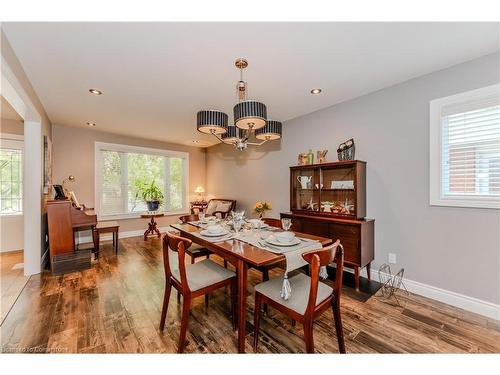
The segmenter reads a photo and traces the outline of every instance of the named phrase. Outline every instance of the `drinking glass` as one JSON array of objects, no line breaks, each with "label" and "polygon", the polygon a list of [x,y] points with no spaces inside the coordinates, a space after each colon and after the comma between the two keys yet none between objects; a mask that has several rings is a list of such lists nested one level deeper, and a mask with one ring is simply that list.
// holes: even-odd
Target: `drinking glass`
[{"label": "drinking glass", "polygon": [[236,234],[238,234],[238,233],[241,228],[242,224],[243,221],[240,219],[233,218],[233,227],[235,231]]},{"label": "drinking glass", "polygon": [[291,228],[292,224],[291,219],[289,218],[283,218],[281,219],[282,227],[285,231],[287,231]]},{"label": "drinking glass", "polygon": [[198,214],[199,220],[199,221],[203,221],[205,217],[205,213],[200,211]]}]

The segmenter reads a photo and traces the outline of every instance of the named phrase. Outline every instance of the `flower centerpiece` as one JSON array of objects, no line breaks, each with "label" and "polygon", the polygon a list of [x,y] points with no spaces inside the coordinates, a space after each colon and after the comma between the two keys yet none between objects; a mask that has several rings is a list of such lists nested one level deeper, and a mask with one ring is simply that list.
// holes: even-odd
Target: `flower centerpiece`
[{"label": "flower centerpiece", "polygon": [[263,217],[265,212],[272,209],[272,206],[270,202],[260,202],[260,201],[256,203],[254,207],[254,212],[255,212],[259,215],[259,219]]}]

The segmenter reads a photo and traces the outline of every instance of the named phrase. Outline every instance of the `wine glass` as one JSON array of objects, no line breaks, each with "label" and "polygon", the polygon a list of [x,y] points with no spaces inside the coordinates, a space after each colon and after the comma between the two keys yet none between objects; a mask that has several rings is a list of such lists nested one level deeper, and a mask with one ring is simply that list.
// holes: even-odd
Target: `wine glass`
[{"label": "wine glass", "polygon": [[238,234],[239,230],[241,229],[242,223],[243,221],[241,219],[233,218],[233,227],[236,234]]},{"label": "wine glass", "polygon": [[283,218],[281,219],[282,227],[285,231],[287,231],[291,228],[292,224],[291,219],[289,218]]}]

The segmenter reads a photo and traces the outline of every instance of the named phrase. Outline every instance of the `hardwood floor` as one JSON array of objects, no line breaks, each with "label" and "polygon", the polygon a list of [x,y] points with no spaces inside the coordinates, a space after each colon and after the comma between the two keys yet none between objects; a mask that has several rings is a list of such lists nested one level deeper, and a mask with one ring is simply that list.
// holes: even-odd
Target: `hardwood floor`
[{"label": "hardwood floor", "polygon": [[4,319],[26,284],[29,278],[30,277],[24,276],[24,254],[22,250],[18,251],[0,253],[0,296],[1,294],[0,303],[0,327],[2,324]]},{"label": "hardwood floor", "polygon": [[[165,330],[162,334],[158,331],[164,286],[164,278],[159,239],[152,238],[145,242],[141,237],[120,240],[119,256],[115,256],[111,243],[103,243],[100,260],[91,269],[62,276],[52,276],[46,273],[31,278],[0,328],[2,352],[121,353],[175,353],[179,330],[181,309],[177,303],[177,294],[172,292]],[[483,353],[500,353],[500,323],[417,295],[402,299],[405,308],[396,307],[375,296],[364,303],[344,294],[341,305],[346,348],[348,353]],[[221,290],[210,295],[210,306],[205,310],[203,297],[195,300],[190,320],[185,353],[236,353],[236,335],[231,326],[229,296]],[[292,327],[289,320],[270,308],[270,317],[263,316],[261,323],[259,353],[296,353],[305,351],[301,326]],[[328,310],[314,324],[315,350],[319,353],[338,353],[333,318]],[[252,354],[253,286],[260,281],[261,273],[249,270],[251,284],[248,288],[248,333],[246,351]],[[279,271],[271,272],[271,277],[277,276]]]}]

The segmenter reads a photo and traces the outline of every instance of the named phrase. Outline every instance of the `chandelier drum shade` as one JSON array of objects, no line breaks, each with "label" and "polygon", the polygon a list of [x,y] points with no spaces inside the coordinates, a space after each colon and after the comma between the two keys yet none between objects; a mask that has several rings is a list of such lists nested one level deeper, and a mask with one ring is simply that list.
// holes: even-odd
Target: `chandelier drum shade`
[{"label": "chandelier drum shade", "polygon": [[262,128],[266,125],[267,111],[265,104],[257,101],[247,100],[239,103],[235,105],[233,110],[234,116],[234,121],[236,126],[241,129],[246,130],[252,129],[254,130]]},{"label": "chandelier drum shade", "polygon": [[197,127],[198,131],[208,134],[222,134],[226,133],[228,126],[228,115],[223,112],[216,110],[202,110],[197,113]]},{"label": "chandelier drum shade", "polygon": [[267,120],[267,124],[262,128],[259,129],[255,131],[255,137],[260,140],[276,140],[281,138],[282,136],[282,123],[278,121],[271,120]]},{"label": "chandelier drum shade", "polygon": [[[235,66],[240,70],[240,78],[237,83],[236,88],[236,95],[238,102],[233,109],[234,125],[228,125],[228,115],[222,111],[214,110],[202,110],[197,113],[197,130],[206,134],[211,134],[217,138],[220,142],[233,145],[236,149],[241,151],[246,149],[248,145],[259,146],[271,140],[276,140],[282,137],[282,122],[267,119],[267,108],[265,104],[259,101],[247,99],[247,84],[243,79],[243,70],[248,67],[248,61],[242,58],[238,58],[235,62]],[[251,137],[255,137],[259,142],[250,142]]]},{"label": "chandelier drum shade", "polygon": [[227,131],[226,133],[221,136],[221,137],[224,141],[225,142],[236,142],[244,137],[244,133],[240,128],[230,125],[232,126],[228,126]]}]

